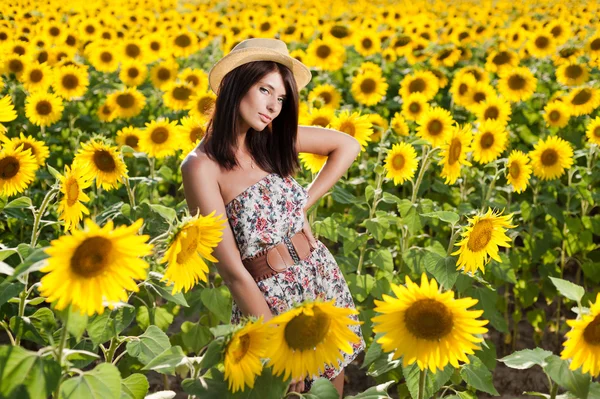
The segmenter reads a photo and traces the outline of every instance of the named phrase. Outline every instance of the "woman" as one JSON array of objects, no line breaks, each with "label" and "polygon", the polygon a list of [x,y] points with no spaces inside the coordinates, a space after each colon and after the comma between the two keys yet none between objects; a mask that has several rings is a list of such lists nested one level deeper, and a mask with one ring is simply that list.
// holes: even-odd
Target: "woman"
[{"label": "woman", "polygon": [[[234,301],[231,323],[237,323],[243,315],[263,316],[266,321],[306,299],[336,300],[335,306],[355,309],[348,287],[333,256],[323,244],[312,235],[306,214],[308,209],[335,184],[351,165],[360,151],[360,145],[353,137],[338,131],[316,127],[298,126],[298,91],[309,83],[311,75],[307,67],[290,56],[285,43],[279,40],[258,38],[243,41],[214,65],[209,74],[210,87],[218,95],[212,117],[205,136],[196,149],[189,153],[181,166],[186,201],[192,214],[199,211],[205,216],[213,211],[227,216],[229,223],[225,228],[222,240],[213,253],[219,261],[216,266]],[[298,184],[292,176],[299,167],[298,152],[305,152],[328,156],[328,161],[307,190]],[[342,352],[345,361],[336,368],[325,366],[322,376],[329,378],[342,396],[344,369],[366,346],[358,325],[352,325],[353,330],[360,338],[351,355]],[[303,381],[292,381],[289,391],[307,392],[313,380],[308,378]]]}]

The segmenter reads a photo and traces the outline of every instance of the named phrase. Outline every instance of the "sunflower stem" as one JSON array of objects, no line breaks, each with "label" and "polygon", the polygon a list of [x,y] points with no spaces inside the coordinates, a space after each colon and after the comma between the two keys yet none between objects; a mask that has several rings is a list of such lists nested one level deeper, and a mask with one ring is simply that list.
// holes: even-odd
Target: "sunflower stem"
[{"label": "sunflower stem", "polygon": [[457,229],[455,232],[455,226],[453,223],[452,228],[452,232],[451,237],[447,251],[447,256],[451,256],[451,253],[455,242],[457,237],[460,233],[460,229]]},{"label": "sunflower stem", "polygon": [[132,211],[134,211],[133,210],[135,206],[135,199],[134,194],[130,186],[130,181],[128,177],[124,177],[123,180],[125,186],[127,190],[128,195]]},{"label": "sunflower stem", "polygon": [[[564,269],[566,262],[566,251],[567,237],[568,229],[566,221],[563,225],[562,234],[561,254],[560,263],[560,277],[562,280],[564,273]],[[562,298],[560,295],[558,298],[557,312],[556,323],[556,330],[557,344],[560,345],[560,318],[561,312]],[[571,197],[571,192],[570,188],[572,181],[573,173],[568,172],[567,194],[567,198],[565,211],[568,217],[569,216]]]},{"label": "sunflower stem", "polygon": [[[62,370],[62,358],[65,345],[68,334],[67,328],[69,320],[71,309],[71,305],[69,305],[66,310],[64,318],[63,329],[61,332],[61,338],[60,336],[59,346],[56,355],[57,361]],[[54,396],[55,399],[59,397],[61,382],[62,384],[62,374],[57,384]]]},{"label": "sunflower stem", "polygon": [[117,336],[113,336],[115,337],[112,337],[108,351],[107,351],[105,359],[106,363],[112,363],[114,358],[114,355],[116,351],[121,344],[119,341]]},{"label": "sunflower stem", "polygon": [[424,370],[420,370],[419,380],[419,384],[418,399],[424,399],[425,389],[426,369]]},{"label": "sunflower stem", "polygon": [[[373,203],[371,207],[368,220],[371,220],[375,215],[377,205],[382,192],[381,188],[383,180],[383,173],[386,172],[382,172],[377,174],[376,189],[373,196]],[[368,239],[361,247],[358,266],[357,269],[357,275],[361,275],[361,271],[364,260],[365,253],[368,242]]]},{"label": "sunflower stem", "polygon": [[39,234],[38,230],[41,218],[45,212],[48,205],[50,201],[51,201],[58,191],[57,187],[49,190],[43,200],[37,213],[34,213],[34,222],[32,234],[31,239],[31,249],[35,248]]},{"label": "sunflower stem", "polygon": [[555,399],[558,391],[558,384],[554,383],[553,382],[552,387],[550,394],[550,399]]},{"label": "sunflower stem", "polygon": [[491,196],[493,190],[495,186],[496,181],[499,176],[498,171],[498,163],[496,162],[494,163],[495,167],[495,172],[493,177],[488,188],[487,187],[486,193],[482,202],[481,209],[482,212],[485,212],[485,208]]},{"label": "sunflower stem", "polygon": [[152,203],[153,195],[153,187],[155,175],[155,159],[151,157],[148,158],[149,164],[150,174],[150,178],[152,181],[150,188],[150,200]]},{"label": "sunflower stem", "polygon": [[6,332],[8,336],[12,346],[15,346],[16,344],[15,340],[6,323],[7,322],[1,321],[0,322],[0,326],[2,326]]},{"label": "sunflower stem", "polygon": [[429,167],[429,156],[435,152],[437,148],[433,148],[429,151],[429,147],[425,145],[423,148],[423,153],[422,157],[421,166],[418,177],[416,182],[413,186],[413,192],[411,198],[411,202],[414,206],[417,197],[419,188],[422,182],[425,170]]}]

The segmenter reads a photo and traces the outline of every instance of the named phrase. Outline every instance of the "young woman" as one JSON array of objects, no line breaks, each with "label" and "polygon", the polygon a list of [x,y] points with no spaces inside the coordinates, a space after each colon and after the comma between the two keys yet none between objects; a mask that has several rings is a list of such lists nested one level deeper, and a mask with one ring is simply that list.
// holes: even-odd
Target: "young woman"
[{"label": "young woman", "polygon": [[[192,214],[197,212],[206,215],[214,211],[229,218],[222,239],[213,254],[219,261],[216,266],[234,301],[231,323],[238,323],[243,315],[264,316],[265,321],[305,300],[335,300],[335,306],[355,309],[355,305],[345,280],[334,258],[324,244],[314,238],[307,219],[307,210],[335,184],[351,165],[360,151],[360,145],[353,137],[342,132],[318,127],[298,126],[298,91],[311,80],[309,68],[290,56],[285,43],[279,40],[258,38],[242,41],[226,56],[214,65],[209,74],[210,87],[217,95],[214,111],[205,136],[196,149],[189,153],[181,166],[186,201]],[[328,160],[308,189],[300,186],[292,176],[300,166],[298,159],[299,151],[328,156]],[[351,325],[352,330],[361,338],[351,355],[341,352],[345,358],[335,369],[324,364],[322,376],[331,380],[342,397],[345,368],[366,346],[359,325]],[[313,380],[308,378],[302,381],[293,381],[289,391],[308,392]]]}]

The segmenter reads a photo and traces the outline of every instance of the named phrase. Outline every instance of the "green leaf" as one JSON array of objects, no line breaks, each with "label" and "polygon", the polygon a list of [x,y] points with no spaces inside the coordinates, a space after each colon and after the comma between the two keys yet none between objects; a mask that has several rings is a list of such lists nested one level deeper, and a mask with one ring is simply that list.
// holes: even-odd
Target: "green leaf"
[{"label": "green leaf", "polygon": [[395,382],[392,380],[376,386],[372,386],[363,392],[358,394],[354,396],[346,396],[345,399],[384,399],[391,398],[387,393],[388,387]]},{"label": "green leaf", "polygon": [[483,318],[489,320],[492,326],[501,332],[508,332],[508,327],[505,320],[496,307],[498,300],[497,292],[485,287],[473,287],[467,291],[472,298],[478,299],[478,303],[474,305],[474,308],[479,309],[484,311]]},{"label": "green leaf", "polygon": [[320,236],[322,236],[333,242],[337,242],[338,238],[338,224],[333,218],[328,216],[324,219],[320,221],[315,221],[315,232]]},{"label": "green leaf", "polygon": [[91,371],[83,373],[82,375],[68,379],[61,385],[60,394],[60,399],[70,399],[91,398],[89,399],[117,398],[121,398],[121,377],[118,369],[113,365],[109,363],[101,363]]},{"label": "green leaf", "polygon": [[108,341],[119,334],[123,330],[128,327],[133,320],[135,315],[135,308],[128,306],[124,306],[109,312],[110,311],[106,311],[101,315],[97,315],[87,324],[87,329],[89,337],[96,346],[100,344]]},{"label": "green leaf", "polygon": [[393,257],[390,250],[387,248],[380,248],[370,253],[371,258],[371,262],[380,269],[385,271],[394,272],[394,264]]},{"label": "green leaf", "polygon": [[28,272],[35,270],[35,266],[39,266],[39,262],[48,258],[49,256],[45,251],[46,248],[37,248],[32,251],[25,257],[24,262],[17,266],[14,271],[13,275],[8,277],[6,281],[11,281]]},{"label": "green leaf", "polygon": [[367,299],[375,283],[375,279],[372,275],[368,274],[356,275],[358,274],[349,274],[346,279],[353,296],[358,302],[362,302]]},{"label": "green leaf", "polygon": [[[425,389],[424,398],[431,398],[451,377],[455,369],[451,365],[447,365],[443,370],[439,370],[434,374],[425,369]],[[406,381],[407,386],[413,399],[418,398],[420,370],[416,362],[411,365],[403,369],[403,371]]]},{"label": "green leaf", "polygon": [[552,355],[552,352],[544,350],[540,348],[532,349],[527,349],[515,352],[503,358],[497,360],[505,363],[509,367],[515,369],[528,369],[536,365],[543,367],[546,367],[547,363],[545,359]]},{"label": "green leaf", "polygon": [[[0,250],[0,261],[2,261],[14,254],[19,252],[14,248],[6,248],[8,249],[4,249]],[[12,275],[12,273],[10,274],[5,273],[3,274]]]},{"label": "green leaf", "polygon": [[382,242],[389,226],[388,222],[384,219],[372,218],[374,219],[367,220],[365,223],[367,229],[371,234],[378,242]]},{"label": "green leaf", "polygon": [[174,209],[157,204],[149,204],[150,208],[155,212],[165,219],[167,222],[172,223],[176,216],[176,213],[175,209]]},{"label": "green leaf", "polygon": [[151,290],[153,294],[156,294],[169,301],[185,307],[189,307],[189,306],[183,295],[183,293],[179,292],[175,294],[172,294],[172,287],[167,287],[162,283],[150,280],[143,283],[147,290]]},{"label": "green leaf", "polygon": [[51,359],[39,357],[36,352],[29,351],[19,346],[0,346],[0,397],[9,397],[14,390],[20,385],[24,385],[25,389],[29,395],[30,399],[45,398],[50,397],[56,386],[61,374],[61,369],[57,362]]},{"label": "green leaf", "polygon": [[151,324],[150,319],[150,312],[154,312],[154,324],[162,330],[166,332],[168,328],[172,323],[174,319],[174,315],[167,309],[164,307],[154,307],[149,310],[146,306],[139,306],[136,316],[136,320],[140,328],[144,329],[148,328]]},{"label": "green leaf", "polygon": [[308,399],[339,399],[339,394],[337,390],[331,381],[326,378],[319,378],[314,381],[312,386],[308,393],[304,394],[304,397]]},{"label": "green leaf", "polygon": [[32,207],[32,202],[30,198],[28,197],[23,196],[9,202],[4,208],[4,209],[8,209],[12,208],[15,209],[28,208]]},{"label": "green leaf", "polygon": [[443,285],[445,290],[451,289],[454,285],[458,277],[459,273],[456,269],[456,258],[452,256],[449,256],[442,258],[435,254],[428,252],[425,256],[425,266],[427,271],[433,275],[439,284]]},{"label": "green leaf", "polygon": [[149,388],[149,384],[146,377],[142,374],[134,373],[127,378],[121,381],[121,399],[143,399],[148,391]]},{"label": "green leaf", "polygon": [[575,394],[577,398],[584,399],[588,397],[590,385],[590,377],[588,374],[584,374],[579,370],[570,370],[568,361],[560,359],[557,355],[552,355],[544,360],[546,360],[547,364],[544,368],[544,370],[550,377],[550,378],[560,386]]},{"label": "green leaf", "polygon": [[149,362],[146,365],[142,370],[153,370],[163,374],[174,375],[175,368],[182,363],[182,362],[186,357],[182,350],[180,346],[174,346],[167,349],[161,353]]},{"label": "green leaf", "polygon": [[421,230],[422,226],[421,218],[418,212],[416,206],[412,205],[406,209],[405,214],[402,215],[402,223],[407,226],[408,230],[412,236]]},{"label": "green leaf", "polygon": [[492,379],[492,374],[479,358],[469,355],[470,364],[463,365],[460,372],[461,377],[471,386],[481,391],[494,395],[499,395],[499,394],[493,384]]},{"label": "green leaf", "polygon": [[69,312],[67,327],[68,332],[75,337],[78,342],[80,340],[87,326],[88,320],[87,314],[81,312],[72,307],[68,307],[61,311],[56,311],[58,317],[64,322],[66,316],[66,312]]},{"label": "green leaf", "polygon": [[47,164],[47,168],[49,172],[54,178],[58,180],[62,177],[61,173],[51,166],[52,165]]},{"label": "green leaf", "polygon": [[396,204],[400,204],[402,200],[398,197],[397,196],[387,192],[383,192],[382,198],[383,202],[391,204],[396,203]]},{"label": "green leaf", "polygon": [[437,211],[435,212],[423,213],[419,215],[425,217],[427,217],[436,218],[441,220],[452,225],[454,225],[459,221],[460,217],[457,213],[452,212],[448,211]]},{"label": "green leaf", "polygon": [[368,184],[365,188],[365,197],[368,202],[370,202],[374,195],[375,189],[373,186],[369,185]]},{"label": "green leaf", "polygon": [[551,277],[550,278],[552,282],[561,294],[567,298],[576,302],[580,302],[582,298],[585,293],[584,288],[580,286],[563,279]]},{"label": "green leaf", "polygon": [[182,335],[182,339],[185,346],[187,352],[199,353],[201,349],[205,346],[209,344],[213,337],[212,333],[207,326],[202,325],[198,323],[192,323],[186,320],[181,326]]},{"label": "green leaf", "polygon": [[201,298],[202,302],[217,318],[225,323],[229,323],[231,318],[231,312],[232,310],[230,298],[227,297],[223,291],[221,286],[221,288],[206,288],[202,290],[201,294]]},{"label": "green leaf", "polygon": [[217,338],[210,343],[201,361],[200,366],[204,368],[209,368],[214,366],[221,361],[222,353],[224,347],[225,339],[221,338]]},{"label": "green leaf", "polygon": [[162,353],[171,346],[168,336],[156,326],[152,325],[136,340],[134,340],[127,343],[126,348],[129,354],[130,355],[137,358],[141,363],[145,365],[149,363],[157,356]]},{"label": "green leaf", "polygon": [[502,260],[502,262],[497,261],[492,259],[492,260],[487,267],[496,277],[504,281],[512,284],[516,284],[517,282],[515,271],[509,259],[505,253],[500,253],[499,255]]},{"label": "green leaf", "polygon": [[18,282],[8,283],[10,282],[5,282],[0,285],[0,307],[10,299],[18,296],[20,292],[22,292],[24,288],[24,284]]},{"label": "green leaf", "polygon": [[333,188],[332,194],[331,194],[334,201],[338,203],[345,204],[353,204],[358,202],[357,197],[338,185],[335,185]]}]

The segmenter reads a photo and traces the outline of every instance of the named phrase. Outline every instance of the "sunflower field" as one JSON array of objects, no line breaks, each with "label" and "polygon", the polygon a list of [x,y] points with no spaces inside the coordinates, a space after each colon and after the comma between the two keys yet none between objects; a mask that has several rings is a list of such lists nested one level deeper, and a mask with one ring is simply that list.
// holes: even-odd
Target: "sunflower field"
[{"label": "sunflower field", "polygon": [[[359,324],[368,348],[346,368],[345,398],[477,399],[491,397],[600,398],[600,150],[600,4],[596,1],[415,1],[361,0],[345,3],[326,1],[103,0],[97,1],[16,0],[0,6],[0,398],[293,398],[339,398],[335,387],[327,378],[318,378],[307,393],[287,392],[292,381],[317,374],[324,363],[336,365],[357,337],[348,326]],[[353,295],[359,321],[351,320],[352,311],[324,302],[302,303],[268,321],[253,316],[231,325],[232,296],[217,271],[213,250],[220,242],[227,219],[215,214],[190,215],[182,190],[181,162],[202,140],[216,98],[207,85],[209,68],[242,40],[256,36],[285,40],[291,55],[310,67],[314,78],[300,93],[300,124],[341,131],[359,140],[362,151],[347,173],[308,213],[314,234],[331,250]],[[312,183],[328,157],[301,152],[302,171],[295,177],[304,187]]]}]

